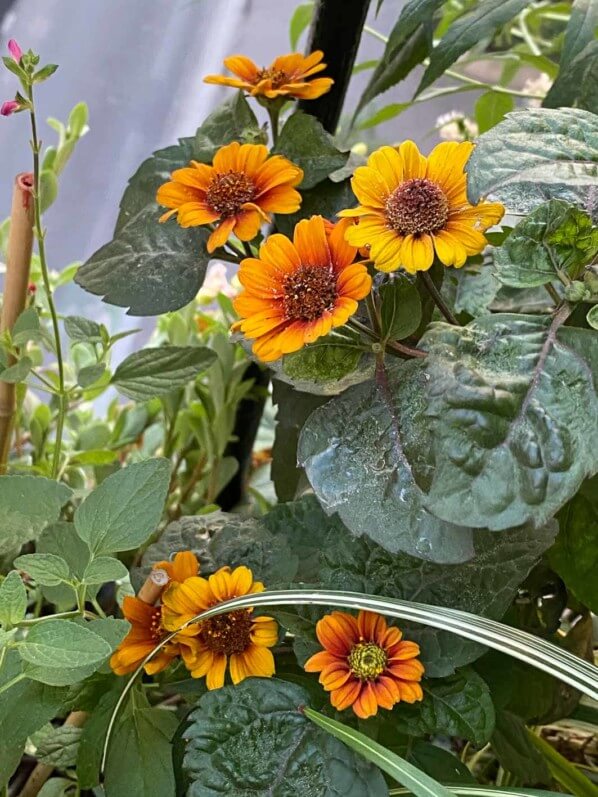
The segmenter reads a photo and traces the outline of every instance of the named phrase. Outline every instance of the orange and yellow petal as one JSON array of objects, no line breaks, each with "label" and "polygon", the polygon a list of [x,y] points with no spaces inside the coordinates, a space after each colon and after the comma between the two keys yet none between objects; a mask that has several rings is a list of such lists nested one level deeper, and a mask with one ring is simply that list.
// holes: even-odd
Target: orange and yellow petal
[{"label": "orange and yellow petal", "polygon": [[235,215],[224,219],[216,228],[208,238],[207,247],[208,252],[211,253],[216,249],[224,245],[232,233],[235,225],[236,220]]},{"label": "orange and yellow petal", "polygon": [[362,166],[357,168],[351,181],[352,189],[360,204],[373,210],[383,211],[390,191],[382,176],[373,168],[369,166]]},{"label": "orange and yellow petal", "polygon": [[408,140],[401,143],[398,149],[398,153],[402,161],[403,167],[403,180],[420,179],[426,177],[427,161],[425,156],[421,155],[417,146],[413,141]]},{"label": "orange and yellow petal", "polygon": [[199,561],[193,552],[189,551],[183,551],[177,553],[172,561],[162,561],[153,565],[153,570],[159,569],[163,570],[168,574],[170,581],[178,582],[182,582],[187,579],[198,575],[199,569]]},{"label": "orange and yellow petal", "polygon": [[295,226],[293,238],[294,245],[299,255],[300,259],[302,265],[324,266],[329,264],[331,260],[323,218],[320,216],[313,216],[309,219],[305,219],[301,221]]},{"label": "orange and yellow petal", "polygon": [[214,653],[212,662],[206,674],[206,686],[208,690],[212,690],[220,688],[224,685],[225,676],[227,664],[227,655],[220,653]]},{"label": "orange and yellow petal", "polygon": [[247,671],[250,676],[261,677],[271,677],[275,671],[275,666],[274,657],[271,650],[267,647],[254,644],[250,644],[242,654]]},{"label": "orange and yellow petal", "polygon": [[335,654],[342,656],[348,654],[352,646],[356,643],[359,638],[359,632],[356,619],[351,615],[340,612],[333,612],[329,615],[327,615],[318,622],[316,626],[316,634],[323,647]]},{"label": "orange and yellow petal", "polygon": [[235,54],[224,59],[224,64],[227,69],[235,74],[243,80],[251,83],[256,79],[259,69],[253,60],[246,56],[238,54]]},{"label": "orange and yellow petal", "polygon": [[458,194],[464,190],[466,180],[464,170],[465,165],[470,156],[474,146],[472,142],[443,142],[434,148],[428,157],[425,177],[442,188],[449,201],[454,201]]},{"label": "orange and yellow petal", "polygon": [[340,711],[342,711],[352,706],[359,696],[361,691],[361,682],[357,679],[351,679],[346,683],[337,689],[333,690],[330,694],[330,701],[333,707]]},{"label": "orange and yellow petal", "polygon": [[250,634],[251,641],[257,645],[268,647],[272,647],[277,643],[279,635],[278,626],[277,622],[272,618],[263,616],[253,618],[252,628]]},{"label": "orange and yellow petal", "polygon": [[432,266],[434,259],[434,248],[432,237],[426,233],[421,235],[407,235],[403,240],[400,251],[400,259],[402,267],[410,273],[414,273],[427,270]]},{"label": "orange and yellow petal", "polygon": [[364,682],[358,696],[352,705],[354,713],[361,719],[366,719],[376,714],[378,709],[378,704],[375,691],[374,684],[370,682]]},{"label": "orange and yellow petal", "polygon": [[386,635],[387,629],[387,624],[385,619],[382,615],[372,612],[360,611],[358,615],[357,622],[358,630],[360,635],[364,640],[380,644]]}]

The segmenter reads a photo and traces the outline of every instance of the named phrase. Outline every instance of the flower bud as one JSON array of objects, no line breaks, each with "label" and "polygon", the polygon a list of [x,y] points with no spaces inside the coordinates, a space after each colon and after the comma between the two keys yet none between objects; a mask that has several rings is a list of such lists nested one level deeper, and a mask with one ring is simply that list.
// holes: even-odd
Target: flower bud
[{"label": "flower bud", "polygon": [[19,102],[15,100],[10,100],[2,103],[0,107],[0,115],[4,116],[8,116],[14,113],[19,110],[20,106]]},{"label": "flower bud", "polygon": [[10,54],[15,61],[15,62],[20,63],[23,53],[19,45],[15,39],[10,39],[8,43],[8,49]]},{"label": "flower bud", "polygon": [[566,287],[565,292],[565,298],[569,301],[573,302],[577,302],[581,301],[585,298],[587,290],[585,285],[579,281],[574,281]]}]

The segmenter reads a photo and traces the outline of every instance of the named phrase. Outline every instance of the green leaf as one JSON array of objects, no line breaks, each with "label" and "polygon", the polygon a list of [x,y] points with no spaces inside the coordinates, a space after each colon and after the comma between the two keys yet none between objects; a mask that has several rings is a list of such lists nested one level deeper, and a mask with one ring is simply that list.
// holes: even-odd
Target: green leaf
[{"label": "green leaf", "polygon": [[71,464],[83,466],[93,466],[91,467],[113,464],[118,458],[118,454],[116,451],[104,449],[89,449],[89,450],[78,452],[74,452],[69,460]]},{"label": "green leaf", "polygon": [[68,316],[64,318],[64,327],[67,335],[73,342],[86,342],[91,343],[102,342],[103,338],[100,324],[80,316]]},{"label": "green leaf", "polygon": [[306,707],[304,711],[305,715],[318,726],[380,768],[395,780],[407,787],[417,797],[455,797],[451,791],[399,756],[358,731]]},{"label": "green leaf", "polygon": [[32,368],[33,364],[31,358],[27,356],[23,356],[13,365],[6,368],[0,372],[0,381],[11,383],[17,383],[24,382]]},{"label": "green leaf", "polygon": [[34,625],[29,631],[27,635],[18,645],[19,654],[23,660],[36,666],[52,669],[68,668],[73,669],[99,663],[111,653],[111,647],[99,636],[84,626],[67,620],[51,619]]},{"label": "green leaf", "polygon": [[550,775],[545,760],[536,750],[532,744],[523,721],[513,713],[502,711],[498,711],[496,715],[496,727],[491,740],[492,747],[502,767],[524,782],[550,784]]},{"label": "green leaf", "polygon": [[77,532],[95,555],[134,549],[142,545],[155,530],[160,520],[170,481],[170,462],[160,458],[132,464],[108,477],[90,494],[76,510],[74,519]]},{"label": "green leaf", "polygon": [[58,65],[54,64],[48,64],[33,74],[33,83],[39,83],[44,81],[54,74],[58,68]]},{"label": "green leaf", "polygon": [[52,777],[43,785],[39,792],[39,797],[68,797],[73,797],[76,793],[76,785],[73,780],[61,777]]},{"label": "green leaf", "polygon": [[[59,522],[47,527],[35,545],[38,553],[47,553],[64,558],[68,563],[70,572],[79,582],[90,559],[90,553],[87,546],[76,532],[73,523]],[[57,606],[62,610],[67,610],[75,606],[76,600],[75,592],[71,586],[63,585],[55,587],[43,587],[42,591],[46,599]]]},{"label": "green leaf", "polygon": [[589,326],[598,331],[598,305],[593,305],[595,306],[591,307],[586,316],[586,319]]},{"label": "green leaf", "polygon": [[11,333],[12,341],[16,346],[20,346],[31,340],[38,340],[40,336],[40,325],[38,313],[35,307],[29,307],[20,314],[12,328]]},{"label": "green leaf", "polygon": [[314,11],[314,2],[309,2],[300,5],[295,8],[289,26],[289,37],[291,50],[296,50],[297,45],[302,33],[310,25]]},{"label": "green leaf", "polygon": [[19,574],[15,569],[4,577],[0,583],[0,623],[5,629],[9,629],[25,618],[27,607],[27,595],[25,587]]},{"label": "green leaf", "polygon": [[100,584],[125,578],[128,574],[127,568],[117,558],[105,556],[100,556],[92,560],[85,570],[83,577],[83,581],[88,584]]},{"label": "green leaf", "polygon": [[0,510],[3,520],[3,529],[0,535],[0,553],[8,553],[17,549],[30,540],[37,539],[46,525],[53,523],[58,519],[62,507],[70,498],[71,490],[64,485],[53,480],[40,477],[26,475],[24,476],[0,476]]},{"label": "green leaf", "polygon": [[544,100],[543,105],[549,108],[571,105],[596,113],[598,109],[598,41],[589,41],[584,48],[568,65],[557,82],[553,86]]},{"label": "green leaf", "polygon": [[38,584],[48,586],[57,586],[69,579],[70,571],[68,563],[62,557],[51,554],[41,553],[28,554],[17,557],[14,562],[15,567],[29,574]]},{"label": "green leaf", "polygon": [[537,287],[558,279],[576,278],[585,264],[591,261],[598,252],[598,227],[593,226],[591,218],[583,211],[561,200],[552,200],[535,209],[531,214],[517,225],[500,248],[494,250],[494,260],[497,276],[502,283],[517,288]]},{"label": "green leaf", "polygon": [[472,554],[471,530],[436,518],[424,509],[425,494],[415,480],[414,470],[429,470],[427,460],[432,444],[424,419],[425,401],[423,396],[425,377],[421,364],[412,359],[387,370],[384,365],[378,367],[376,378],[348,390],[314,412],[302,429],[298,447],[298,461],[305,469],[310,482],[326,512],[337,512],[350,531],[357,535],[365,534],[391,552],[404,551],[418,557],[452,563],[469,559]]},{"label": "green leaf", "polygon": [[490,313],[489,306],[495,298],[501,285],[496,278],[493,267],[483,266],[479,270],[474,267],[466,267],[452,270],[443,283],[443,293],[447,293],[452,283],[455,289],[453,301],[453,308],[456,313],[466,313],[473,318]]},{"label": "green leaf", "polygon": [[120,393],[136,401],[145,401],[152,398],[164,396],[183,387],[211,365],[216,359],[216,353],[206,347],[196,346],[164,346],[156,348],[150,348],[135,352],[125,359],[117,368],[112,377],[111,382]]},{"label": "green leaf", "polygon": [[102,694],[83,728],[78,750],[77,763],[77,775],[81,788],[89,790],[100,783],[100,768],[103,744],[114,707],[122,691],[123,685],[123,679],[119,679],[108,691]]},{"label": "green leaf", "polygon": [[191,781],[188,797],[220,797],[223,793],[238,795],[249,793],[258,797],[281,797],[292,794],[325,794],[329,797],[383,797],[388,791],[381,773],[334,739],[316,728],[298,709],[309,701],[309,694],[297,685],[275,679],[251,678],[236,686],[227,686],[202,696],[190,716],[191,724],[184,733],[187,741],[184,767]]},{"label": "green leaf", "polygon": [[442,680],[427,680],[422,684],[424,691],[424,698],[421,703],[412,705],[399,703],[393,711],[393,720],[396,724],[397,731],[412,736],[443,735],[466,738],[479,746],[483,746],[493,733],[495,717],[494,708],[488,687],[482,678],[472,670],[464,669],[453,676]]},{"label": "green leaf", "polygon": [[283,155],[293,163],[303,169],[304,175],[301,184],[302,189],[309,189],[321,182],[333,172],[343,167],[348,159],[348,152],[340,152],[336,146],[332,137],[315,117],[300,111],[296,111],[286,121],[280,133],[274,152]]},{"label": "green leaf", "polygon": [[559,533],[555,542],[548,555],[551,566],[561,577],[569,590],[595,613],[598,613],[598,582],[596,575],[598,564],[598,540],[595,532],[598,527],[598,502],[597,497],[598,477],[583,484],[581,490],[561,509],[557,516],[559,523]]},{"label": "green leaf", "polygon": [[78,746],[83,728],[65,724],[58,727],[49,726],[36,735],[35,741],[36,751],[36,758],[41,762],[62,769],[73,766],[76,762]]},{"label": "green leaf", "polygon": [[559,319],[521,315],[495,314],[479,318],[459,330],[446,324],[436,324],[426,335],[422,345],[430,351],[424,366],[428,377],[426,417],[433,422],[434,473],[424,504],[429,511],[448,522],[460,522],[497,531],[530,522],[537,526],[547,521],[575,493],[584,479],[598,470],[598,429],[593,421],[598,414],[598,399],[591,379],[598,343],[592,331],[558,326]]},{"label": "green leaf", "polygon": [[577,797],[598,797],[598,787],[587,778],[580,769],[565,758],[551,745],[541,737],[528,730],[528,735],[532,744],[545,760],[553,778],[571,794]]},{"label": "green leaf", "polygon": [[443,782],[452,784],[450,789],[460,794],[454,784],[459,783],[476,783],[469,769],[460,760],[456,755],[441,747],[419,740],[415,740],[407,757],[409,761],[434,778]]},{"label": "green leaf", "polygon": [[504,203],[512,213],[526,214],[550,198],[559,198],[571,203],[591,208],[598,174],[598,117],[581,109],[529,109],[510,113],[507,118],[479,138],[467,165],[469,200],[475,204],[488,195]]},{"label": "green leaf", "polygon": [[242,143],[266,143],[265,135],[260,128],[256,117],[246,100],[241,90],[226,100],[209,115],[197,131],[193,145],[193,159],[206,163],[211,163],[216,152],[221,147],[234,141]]},{"label": "green leaf", "polygon": [[513,97],[507,94],[493,91],[488,91],[480,96],[475,104],[475,119],[478,126],[479,134],[485,133],[501,121],[507,113],[511,112],[515,107]]},{"label": "green leaf", "polygon": [[42,213],[45,213],[54,202],[56,200],[58,192],[58,180],[55,172],[50,169],[43,169],[40,174],[40,208]]},{"label": "green leaf", "polygon": [[86,291],[101,296],[105,302],[127,308],[130,315],[158,315],[178,309],[191,301],[201,286],[209,259],[206,247],[208,232],[205,228],[182,228],[173,220],[163,224],[159,224],[159,212],[154,204],[143,209],[117,231],[113,240],[101,247],[78,271],[74,281]]},{"label": "green leaf", "polygon": [[415,284],[399,276],[381,286],[379,293],[382,303],[381,310],[382,332],[385,339],[402,340],[415,332],[419,327],[422,317],[422,311],[420,295]]},{"label": "green leaf", "polygon": [[292,238],[294,227],[300,220],[318,214],[332,221],[337,221],[336,215],[339,211],[355,204],[355,198],[352,191],[349,179],[345,179],[340,182],[334,182],[328,178],[314,188],[306,191],[301,190],[302,202],[300,209],[295,214],[275,215],[275,223],[278,231]]},{"label": "green leaf", "polygon": [[482,0],[452,23],[447,32],[430,54],[430,61],[417,89],[416,96],[433,83],[462,55],[481,40],[492,35],[499,29],[528,6],[530,0]]},{"label": "green leaf", "polygon": [[403,103],[393,103],[385,106],[364,120],[361,121],[357,126],[358,130],[368,129],[376,126],[384,122],[394,118],[413,105],[411,102],[405,102]]},{"label": "green leaf", "polygon": [[86,366],[80,369],[77,374],[77,383],[83,388],[88,388],[95,384],[106,374],[106,379],[109,376],[106,371],[106,365],[102,363],[97,363],[97,364]]}]

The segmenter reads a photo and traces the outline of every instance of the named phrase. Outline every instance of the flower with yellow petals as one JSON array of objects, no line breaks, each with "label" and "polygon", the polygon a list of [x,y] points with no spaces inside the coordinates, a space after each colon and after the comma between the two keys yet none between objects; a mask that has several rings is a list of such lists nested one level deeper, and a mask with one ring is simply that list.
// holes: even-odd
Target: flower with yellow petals
[{"label": "flower with yellow petals", "polygon": [[321,62],[324,55],[322,51],[314,51],[308,57],[297,52],[277,57],[269,67],[260,68],[248,57],[241,55],[234,55],[225,59],[224,64],[236,77],[208,75],[203,82],[228,86],[243,90],[253,96],[271,99],[282,97],[301,99],[314,99],[328,92],[334,81],[330,78],[322,77],[309,79],[326,68],[326,64]]},{"label": "flower with yellow petals", "polygon": [[[193,662],[185,661],[194,678],[206,677],[207,689],[216,689],[223,686],[228,665],[233,683],[238,683],[250,676],[271,677],[275,670],[273,654],[269,649],[276,644],[278,637],[278,626],[273,618],[260,616],[255,617],[251,609],[243,609],[214,617],[189,626],[180,633],[193,639],[196,644],[196,653]],[[175,630],[201,612],[233,598],[264,591],[264,584],[254,581],[252,571],[246,567],[240,566],[231,571],[229,567],[223,567],[207,579],[200,577],[191,578],[182,583],[169,586],[163,596],[162,617],[166,629]]]},{"label": "flower with yellow petals", "polygon": [[270,221],[272,213],[287,214],[296,212],[300,208],[301,196],[294,188],[303,178],[303,171],[281,155],[269,156],[267,146],[234,142],[220,148],[215,154],[212,165],[191,161],[190,166],[173,171],[170,181],[159,187],[156,202],[171,209],[160,217],[161,223],[175,214],[181,227],[191,227],[212,224],[216,225],[208,240],[207,248],[210,253],[224,244],[232,234],[242,241],[249,241],[255,238],[263,224]]},{"label": "flower with yellow petals", "polygon": [[175,554],[173,561],[160,561],[153,565],[153,570],[162,570],[166,572],[170,582],[182,582],[187,579],[198,575],[199,571],[199,561],[193,552],[189,551],[182,551]]},{"label": "flower with yellow petals", "polygon": [[242,261],[238,275],[244,289],[234,301],[235,309],[242,319],[234,326],[250,339],[255,339],[252,350],[262,361],[269,362],[295,351],[329,333],[331,329],[345,324],[358,308],[358,301],[370,293],[371,281],[364,263],[354,263],[357,250],[345,241],[346,221],[331,226],[320,216],[313,216],[308,220],[302,220],[296,225],[292,242],[281,234],[273,234],[261,245],[258,258],[248,258]]},{"label": "flower with yellow petals", "polygon": [[306,672],[320,672],[319,680],[325,690],[330,692],[331,705],[339,711],[352,707],[354,713],[360,718],[365,719],[376,714],[379,707],[389,709],[401,701],[412,703],[424,699],[420,681],[425,669],[418,659],[419,647],[416,643],[402,640],[402,633],[397,627],[389,627],[382,616],[374,613],[360,611],[357,617],[341,612],[334,612],[320,620],[315,627],[318,640],[325,649],[312,656],[305,664]]},{"label": "flower with yellow petals", "polygon": [[417,146],[410,140],[395,148],[385,145],[370,155],[366,166],[357,168],[352,179],[352,188],[360,204],[357,208],[341,211],[340,216],[353,217],[359,222],[347,231],[347,241],[357,247],[368,246],[376,269],[387,272],[402,268],[411,273],[428,270],[432,266],[435,256],[446,266],[462,267],[468,256],[479,254],[487,244],[484,231],[498,222],[504,214],[503,205],[483,201],[474,207],[467,201],[465,165],[475,145],[469,142],[444,142],[436,146],[427,158],[419,153]]}]

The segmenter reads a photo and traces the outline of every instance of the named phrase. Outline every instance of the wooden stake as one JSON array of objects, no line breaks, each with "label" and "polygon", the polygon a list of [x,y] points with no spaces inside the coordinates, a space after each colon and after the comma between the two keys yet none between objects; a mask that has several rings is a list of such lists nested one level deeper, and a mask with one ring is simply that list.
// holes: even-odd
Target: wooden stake
[{"label": "wooden stake", "polygon": [[[29,173],[20,173],[15,179],[13,194],[2,310],[0,321],[0,332],[11,329],[25,307],[27,292],[33,243],[34,204],[33,191],[33,175]],[[15,384],[0,381],[0,473],[5,473],[10,451],[13,419],[16,408],[16,397]],[[11,358],[9,365],[15,360]]]}]

